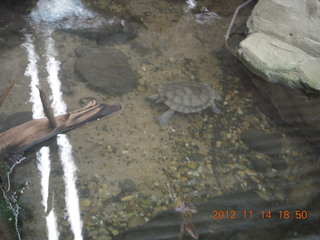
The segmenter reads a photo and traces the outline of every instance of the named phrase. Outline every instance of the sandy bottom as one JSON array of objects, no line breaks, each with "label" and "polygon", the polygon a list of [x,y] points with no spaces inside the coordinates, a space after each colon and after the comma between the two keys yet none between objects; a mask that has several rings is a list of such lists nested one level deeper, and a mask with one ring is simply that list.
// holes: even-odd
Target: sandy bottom
[{"label": "sandy bottom", "polygon": [[[302,203],[306,201],[298,187],[305,187],[309,182],[299,183],[293,191],[283,192],[284,186],[291,185],[303,175],[301,159],[307,162],[313,159],[284,133],[285,131],[262,113],[257,106],[254,97],[255,92],[247,83],[245,74],[237,64],[224,66],[223,37],[226,31],[230,17],[223,16],[219,19],[211,19],[205,24],[196,23],[193,14],[183,12],[184,3],[159,2],[156,7],[143,1],[136,3],[131,2],[129,7],[134,16],[145,17],[141,20],[145,26],[139,29],[138,37],[132,41],[120,44],[112,43],[113,47],[122,51],[128,58],[131,68],[138,74],[139,82],[137,89],[121,97],[108,96],[91,90],[74,74],[75,48],[82,46],[100,47],[95,42],[62,32],[53,33],[61,65],[63,81],[67,82],[72,94],[64,94],[63,98],[67,103],[69,111],[80,107],[79,100],[88,97],[94,97],[99,102],[110,104],[116,103],[121,104],[122,110],[110,116],[88,124],[67,134],[73,148],[73,157],[77,167],[77,184],[80,196],[81,216],[84,224],[83,233],[90,239],[108,239],[131,227],[149,221],[155,214],[172,207],[165,184],[167,180],[159,168],[164,167],[170,172],[177,194],[196,204],[214,196],[232,192],[254,189],[264,198],[282,200],[293,198]],[[169,108],[165,105],[147,101],[146,96],[156,93],[159,85],[174,81],[190,81],[197,80],[209,83],[222,95],[224,100],[217,104],[222,111],[220,116],[208,110],[193,114],[175,114],[166,127],[160,128],[154,118]],[[39,174],[34,153],[29,153],[31,160],[16,169],[14,179],[17,188],[27,182],[29,186],[20,197],[23,239],[46,239],[45,215],[41,202]],[[264,180],[266,176],[255,171],[251,166],[250,159],[255,158],[269,159],[266,155],[248,149],[240,139],[240,133],[252,126],[272,134],[281,135],[284,144],[282,157],[289,167],[283,171],[272,169],[268,172],[268,181]],[[29,84],[31,80],[23,75],[28,62],[25,50],[20,47],[5,52],[2,56],[0,71],[3,82],[14,75],[17,82],[2,108],[2,112],[11,113],[21,111],[31,111]],[[49,141],[52,164],[50,189],[54,194],[54,207],[58,218],[60,235],[64,239],[73,239],[67,219],[64,198],[63,172],[59,158],[55,140]],[[33,34],[39,56],[39,75],[43,89],[49,91],[45,82],[47,75],[45,67],[44,38],[36,30]],[[121,191],[118,183],[128,178],[137,186],[119,198],[115,198]],[[115,11],[122,6],[109,6]],[[100,8],[102,3],[94,2]]]}]

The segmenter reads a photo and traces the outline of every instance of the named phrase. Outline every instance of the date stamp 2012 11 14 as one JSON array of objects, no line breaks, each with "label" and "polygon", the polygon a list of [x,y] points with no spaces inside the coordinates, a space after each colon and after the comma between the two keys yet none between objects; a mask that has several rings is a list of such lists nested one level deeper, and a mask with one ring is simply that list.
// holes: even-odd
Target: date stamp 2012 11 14
[{"label": "date stamp 2012 11 14", "polygon": [[285,219],[285,220],[289,219],[306,220],[308,217],[308,212],[305,210],[283,210],[275,212],[269,211],[271,210],[263,211],[263,210],[255,212],[248,210],[250,211],[245,210],[241,212],[231,210],[215,210],[213,211],[212,212],[212,219],[216,220],[217,219],[229,219],[233,220],[240,219],[270,219],[274,218]]}]

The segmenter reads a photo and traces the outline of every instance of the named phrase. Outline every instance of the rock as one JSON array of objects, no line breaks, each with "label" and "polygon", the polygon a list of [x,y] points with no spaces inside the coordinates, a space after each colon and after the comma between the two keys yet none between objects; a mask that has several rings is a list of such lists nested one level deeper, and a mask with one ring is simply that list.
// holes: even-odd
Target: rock
[{"label": "rock", "polygon": [[84,198],[88,198],[90,195],[90,189],[86,187],[86,188],[80,190],[80,192],[79,192],[81,197]]},{"label": "rock", "polygon": [[191,153],[189,157],[191,161],[197,161],[202,162],[204,161],[206,156],[204,154],[198,153]]},{"label": "rock", "polygon": [[260,130],[253,128],[252,128],[242,132],[241,136],[241,140],[250,148],[256,151],[267,155],[271,157],[277,157],[281,154],[282,148],[282,141],[280,137],[274,135],[268,134]]},{"label": "rock", "polygon": [[297,129],[313,143],[320,144],[320,123],[317,116],[320,114],[318,109],[320,85],[319,77],[320,73],[320,29],[318,25],[320,17],[320,2],[315,0],[306,1],[294,0],[259,0],[254,8],[250,17],[247,23],[249,30],[249,36],[241,42],[237,51],[237,56],[248,68],[266,81],[262,81],[252,76],[252,81],[257,87],[264,98],[270,101],[275,108],[277,113],[283,121]]},{"label": "rock", "polygon": [[252,157],[254,158],[250,158],[250,160],[251,164],[255,171],[263,173],[269,172],[267,171],[270,170],[271,166],[271,164],[269,160],[265,158],[260,158]]},{"label": "rock", "polygon": [[15,47],[19,46],[21,43],[22,38],[22,34],[21,29],[25,28],[26,24],[25,20],[19,15],[8,9],[4,6],[0,4],[0,49],[3,49]]},{"label": "rock", "polygon": [[127,195],[129,196],[122,197],[120,200],[123,202],[131,201],[137,198],[136,197],[135,195]]},{"label": "rock", "polygon": [[128,224],[128,228],[132,228],[136,227],[145,223],[144,217],[140,216],[133,216],[129,219]]},{"label": "rock", "polygon": [[84,81],[88,83],[88,87],[94,90],[106,93],[112,95],[122,95],[127,93],[133,90],[137,85],[137,77],[135,71],[134,73],[128,63],[127,58],[121,51],[109,47],[103,48],[80,47],[76,49],[76,51],[78,57],[75,63],[75,71]]},{"label": "rock", "polygon": [[92,24],[87,26],[80,27],[74,26],[73,28],[69,28],[61,29],[63,31],[75,35],[92,40],[96,40],[99,45],[103,45],[105,43],[113,42],[122,43],[134,39],[138,34],[138,30],[135,24],[116,17],[111,14],[104,14],[104,17],[97,15],[97,19],[92,19]]},{"label": "rock", "polygon": [[103,45],[105,43],[113,42],[122,43],[133,39],[137,36],[138,30],[134,25],[116,17],[111,17],[105,21],[105,23],[98,27],[75,28],[65,29],[61,29],[62,31],[92,40],[96,40],[99,45]]},{"label": "rock", "polygon": [[239,56],[243,63],[251,70],[259,76],[270,82],[277,82],[290,87],[301,88],[305,86],[316,90],[320,90],[320,82],[317,77],[320,75],[320,58],[311,56],[304,51],[296,47],[263,33],[255,33],[250,35],[240,43]]},{"label": "rock", "polygon": [[276,0],[260,0],[256,5],[247,23],[250,35],[244,40],[240,44],[238,51],[238,57],[248,68],[264,79],[271,82],[279,82],[286,86],[320,90],[320,82],[317,80],[320,73],[319,64],[320,66],[320,30],[317,26],[320,18],[320,5],[319,1],[313,0],[309,1],[291,0],[278,1]]},{"label": "rock", "polygon": [[107,235],[103,235],[99,236],[96,240],[112,240],[112,237],[111,237]]},{"label": "rock", "polygon": [[254,8],[250,17],[247,22],[247,26],[249,29],[249,33],[262,32],[266,34],[289,44],[297,47],[311,55],[318,56],[320,55],[320,50],[319,46],[320,40],[320,28],[318,27],[320,15],[320,3],[316,0],[303,1],[299,0],[259,0]]},{"label": "rock", "polygon": [[90,206],[91,204],[91,200],[89,199],[83,199],[80,201],[80,205],[81,209],[83,209]]},{"label": "rock", "polygon": [[119,184],[119,188],[120,188],[122,192],[132,192],[136,190],[136,184],[130,179],[124,179],[120,181]]}]

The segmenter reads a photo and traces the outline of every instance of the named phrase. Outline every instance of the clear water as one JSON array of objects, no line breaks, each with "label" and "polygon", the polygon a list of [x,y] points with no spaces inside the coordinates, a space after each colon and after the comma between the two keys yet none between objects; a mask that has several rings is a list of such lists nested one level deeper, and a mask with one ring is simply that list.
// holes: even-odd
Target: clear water
[{"label": "clear water", "polygon": [[[125,1],[121,2],[89,1],[85,4],[78,1],[40,1],[32,14],[32,31],[25,35],[24,46],[3,52],[1,71],[5,79],[14,73],[18,81],[2,107],[5,112],[33,111],[34,119],[43,116],[34,86],[38,83],[48,93],[55,113],[59,114],[77,109],[85,98],[92,97],[107,104],[120,103],[123,109],[113,115],[85,125],[48,142],[47,146],[34,149],[26,155],[29,159],[16,168],[13,178],[13,188],[18,189],[28,181],[28,187],[19,198],[21,208],[20,217],[23,223],[20,229],[23,239],[177,239],[180,234],[180,215],[183,209],[193,209],[194,204],[198,210],[191,219],[201,239],[225,238],[236,239],[268,239],[289,239],[308,236],[312,239],[316,237],[312,227],[305,227],[304,231],[292,224],[292,229],[283,218],[274,224],[275,216],[271,219],[250,221],[250,210],[255,214],[270,210],[278,213],[298,206],[299,210],[306,210],[316,189],[314,171],[318,166],[312,148],[290,128],[280,125],[272,115],[266,115],[261,110],[261,101],[244,70],[223,47],[224,36],[234,10],[242,1],[198,2],[199,9],[209,9],[204,11],[195,10],[194,1]],[[113,47],[124,53],[131,67],[138,74],[138,88],[122,96],[112,96],[91,90],[73,70],[76,59],[75,49],[84,46],[99,48]],[[145,97],[156,93],[159,85],[174,81],[193,81],[209,82],[225,99],[217,104],[222,111],[219,116],[208,110],[193,114],[175,114],[167,126],[160,128],[153,119],[168,109],[166,105],[147,101]],[[137,25],[138,36],[130,41],[111,41],[102,43],[70,33],[65,29],[98,27],[114,18],[123,19],[128,26],[133,23]],[[241,133],[250,128],[256,128],[280,138],[283,144],[280,156],[271,157],[247,147],[240,138]],[[212,219],[214,211],[236,211],[238,219]],[[287,168],[279,168],[266,164],[267,171],[258,171],[254,164],[274,161],[285,162]],[[173,203],[172,193],[166,186],[169,181],[179,202]],[[130,230],[138,225],[155,223],[137,231],[133,234]],[[90,9],[109,9],[113,14],[97,13]],[[163,222],[153,218],[159,214],[167,214]],[[220,197],[231,204],[226,206],[216,201]],[[169,177],[163,175],[162,166],[167,169]],[[186,230],[184,239],[192,239]],[[265,227],[261,228],[262,221]]]}]

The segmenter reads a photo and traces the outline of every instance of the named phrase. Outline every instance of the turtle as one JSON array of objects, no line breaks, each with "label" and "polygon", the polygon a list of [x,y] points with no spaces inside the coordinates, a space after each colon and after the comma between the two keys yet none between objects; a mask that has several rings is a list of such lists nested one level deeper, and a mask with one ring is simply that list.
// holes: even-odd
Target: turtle
[{"label": "turtle", "polygon": [[222,99],[220,94],[207,83],[203,82],[188,81],[184,82],[171,82],[161,85],[157,94],[146,97],[151,100],[154,100],[158,103],[162,102],[171,108],[156,119],[158,123],[161,127],[166,125],[169,119],[171,118],[175,111],[182,113],[192,113],[201,111],[209,107],[216,113],[219,114],[221,113],[220,109],[215,105],[215,100],[221,101]]}]

